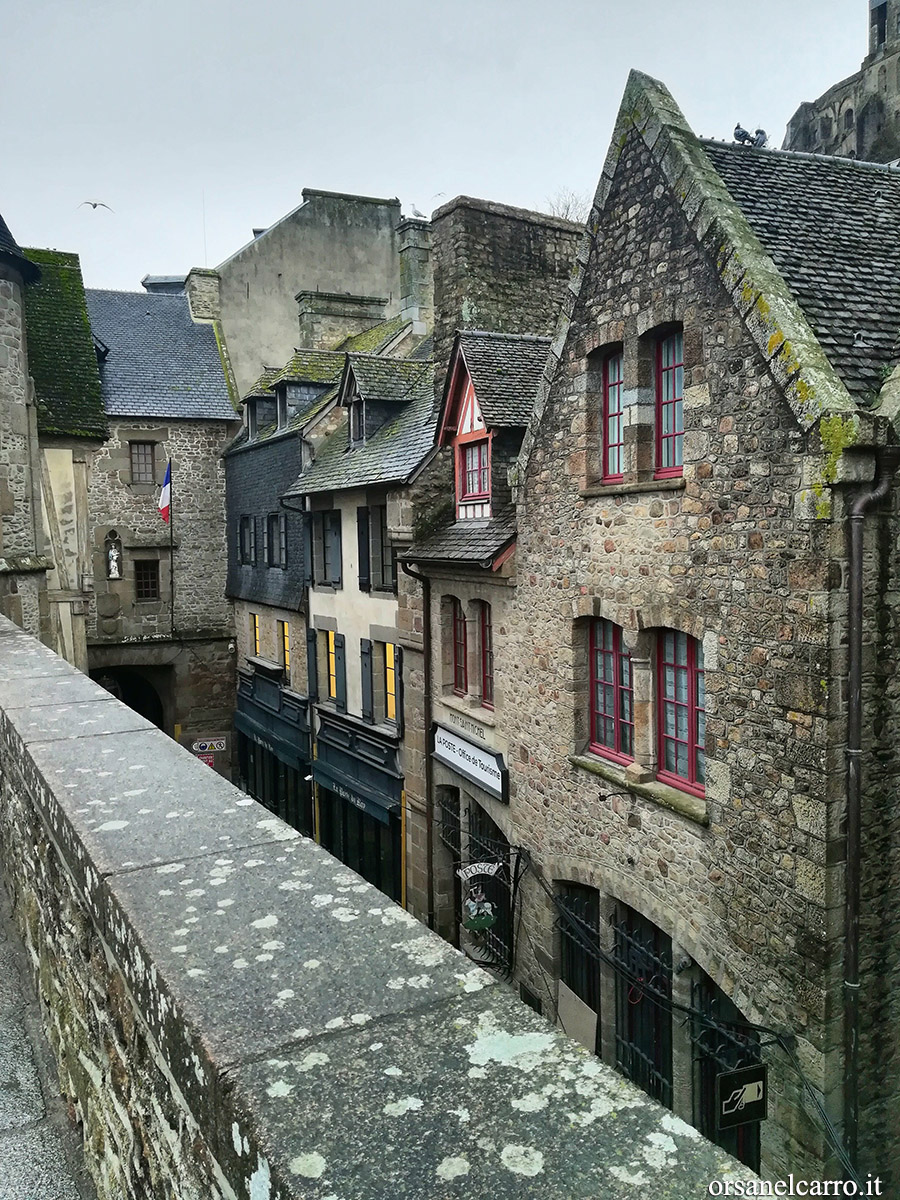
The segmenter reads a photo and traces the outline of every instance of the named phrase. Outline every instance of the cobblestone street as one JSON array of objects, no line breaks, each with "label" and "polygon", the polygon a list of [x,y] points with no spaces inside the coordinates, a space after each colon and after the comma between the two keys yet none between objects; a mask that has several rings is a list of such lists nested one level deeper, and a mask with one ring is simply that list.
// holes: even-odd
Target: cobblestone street
[{"label": "cobblestone street", "polygon": [[0,1200],[93,1200],[95,1194],[82,1167],[80,1137],[66,1115],[65,1106],[57,1094],[55,1066],[40,1026],[38,1007],[28,979],[23,949],[11,917],[9,899],[0,885]]}]

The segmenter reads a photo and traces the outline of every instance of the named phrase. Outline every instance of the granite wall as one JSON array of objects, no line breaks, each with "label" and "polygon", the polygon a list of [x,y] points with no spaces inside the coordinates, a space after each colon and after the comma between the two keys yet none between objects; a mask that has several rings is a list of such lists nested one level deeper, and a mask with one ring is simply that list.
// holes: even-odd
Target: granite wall
[{"label": "granite wall", "polygon": [[163,1200],[379,1199],[389,1194],[420,1200],[479,1195],[558,1198],[631,1197],[638,1185],[664,1200],[705,1193],[708,1180],[748,1177],[738,1165],[517,1002],[509,993],[369,885],[213,773],[33,639],[0,618],[0,865],[34,968],[46,1029],[59,1063],[60,1087],[83,1131],[86,1157],[102,1200],[132,1196]]}]

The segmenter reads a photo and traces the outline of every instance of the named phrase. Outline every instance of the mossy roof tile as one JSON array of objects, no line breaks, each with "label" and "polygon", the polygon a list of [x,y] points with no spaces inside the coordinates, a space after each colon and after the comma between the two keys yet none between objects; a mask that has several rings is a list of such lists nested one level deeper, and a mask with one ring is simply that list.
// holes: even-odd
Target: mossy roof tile
[{"label": "mossy roof tile", "polygon": [[34,381],[39,433],[104,439],[109,434],[79,258],[76,254],[50,250],[27,250],[28,258],[40,268],[40,280],[25,288],[25,311],[30,372]]}]

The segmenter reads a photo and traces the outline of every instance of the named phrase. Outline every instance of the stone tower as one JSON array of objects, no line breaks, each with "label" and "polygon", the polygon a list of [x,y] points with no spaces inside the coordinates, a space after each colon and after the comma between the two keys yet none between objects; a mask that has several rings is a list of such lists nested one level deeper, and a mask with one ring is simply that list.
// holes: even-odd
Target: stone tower
[{"label": "stone tower", "polygon": [[892,162],[900,157],[900,0],[868,0],[869,52],[856,73],[834,85],[814,102],[803,102],[790,120],[783,145],[784,149],[849,157],[878,162]]},{"label": "stone tower", "polygon": [[40,507],[40,483],[36,415],[28,366],[24,305],[24,289],[39,278],[39,269],[25,256],[0,215],[0,611],[35,636],[48,636],[48,607],[45,575],[50,561],[42,556],[43,540]]}]

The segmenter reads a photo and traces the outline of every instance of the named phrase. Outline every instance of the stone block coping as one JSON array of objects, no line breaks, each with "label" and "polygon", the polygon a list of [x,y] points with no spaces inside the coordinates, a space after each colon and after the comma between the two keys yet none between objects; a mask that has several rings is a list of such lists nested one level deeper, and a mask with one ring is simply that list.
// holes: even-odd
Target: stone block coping
[{"label": "stone block coping", "polygon": [[142,1021],[179,1104],[187,1108],[214,1161],[222,1194],[248,1200],[436,1200],[453,1197],[631,1200],[642,1195],[671,1200],[704,1196],[712,1179],[751,1179],[755,1176],[524,1005],[511,992],[314,843],[303,837],[8,621],[0,617],[0,771],[5,786],[24,792]]}]

